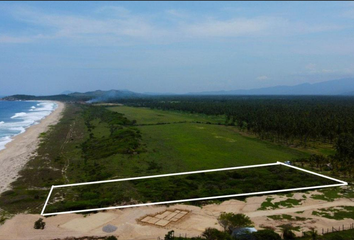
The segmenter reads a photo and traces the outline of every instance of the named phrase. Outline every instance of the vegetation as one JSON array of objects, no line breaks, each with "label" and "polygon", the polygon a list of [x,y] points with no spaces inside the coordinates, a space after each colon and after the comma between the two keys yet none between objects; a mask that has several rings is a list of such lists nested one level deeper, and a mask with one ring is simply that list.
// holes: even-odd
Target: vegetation
[{"label": "vegetation", "polygon": [[143,107],[147,107],[166,110],[174,110],[211,115],[226,115],[225,124],[236,125],[242,129],[254,132],[260,137],[282,142],[293,143],[297,142],[305,145],[311,140],[329,142],[333,142],[340,133],[354,133],[354,119],[352,110],[354,106],[354,99],[350,97],[330,97],[296,96],[187,96],[164,96],[160,97],[119,100],[119,102],[134,106]]},{"label": "vegetation", "polygon": [[44,229],[46,224],[45,223],[42,218],[40,218],[36,221],[35,221],[34,225],[34,229],[38,229],[42,230]]},{"label": "vegetation", "polygon": [[[258,240],[272,240],[289,239],[285,237],[281,238],[281,236],[277,233],[272,230],[268,229],[264,230],[259,230],[251,234],[244,238],[232,238],[231,235],[226,232],[223,232],[216,229],[211,228],[207,228],[202,235],[202,237],[193,238],[181,237],[174,237],[173,234],[168,236],[170,236],[169,240],[200,240],[204,239],[209,240],[226,240],[237,239],[241,240],[245,239]],[[311,231],[303,233],[304,237],[295,237],[291,233],[290,239],[305,240],[317,240],[315,239],[322,240],[354,240],[354,229],[337,232],[329,233],[319,236],[316,230],[312,229]],[[169,231],[172,232],[174,231]]]},{"label": "vegetation", "polygon": [[266,229],[268,230],[261,230],[256,232],[252,234],[255,238],[255,240],[281,240],[281,239],[280,235],[273,231],[274,230],[270,230]]},{"label": "vegetation", "polygon": [[281,214],[283,215],[275,215],[267,216],[267,217],[272,219],[275,220],[281,220],[298,221],[303,221],[307,220],[307,218],[296,216],[294,217],[290,215],[286,214]]},{"label": "vegetation", "polygon": [[[161,168],[159,172],[175,172],[189,170],[197,170],[255,164],[266,163],[278,161],[292,160],[303,157],[309,156],[307,153],[280,146],[249,137],[242,136],[232,127],[217,125],[218,119],[205,118],[201,115],[154,110],[142,108],[124,107],[114,107],[109,109],[131,117],[132,121],[136,119],[137,128],[141,131],[143,142],[146,146],[146,152],[129,158],[135,161],[141,160],[144,165],[148,162],[154,162]],[[185,123],[175,123],[183,120],[184,118]],[[152,173],[159,171],[151,169]],[[206,124],[205,122],[216,123],[214,124]],[[129,156],[122,156],[121,157],[126,158]]]},{"label": "vegetation", "polygon": [[118,238],[114,236],[109,236],[104,239],[106,240],[118,240]]},{"label": "vegetation", "polygon": [[312,166],[316,165],[319,170],[325,169],[330,170],[333,175],[340,174],[352,178],[354,174],[354,98],[350,97],[345,97],[281,96],[186,96],[163,96],[161,97],[147,98],[123,99],[118,101],[130,106],[145,107],[149,107],[153,109],[179,111],[195,114],[204,114],[210,116],[214,116],[225,117],[223,124],[231,126],[235,126],[241,131],[254,134],[261,139],[265,139],[285,145],[310,147],[327,146],[315,151],[317,154],[310,157],[300,158],[297,162],[304,166],[304,162]]},{"label": "vegetation", "polygon": [[274,199],[270,197],[267,197],[265,201],[261,204],[261,207],[257,210],[262,210],[277,209],[281,207],[291,208],[292,207],[296,205],[300,205],[302,200],[289,198],[288,199],[276,202],[272,202]]},{"label": "vegetation", "polygon": [[[121,174],[124,170],[121,165],[116,163],[114,167],[110,167],[107,160],[103,159],[104,155],[107,159],[112,155],[132,155],[144,150],[140,143],[141,136],[138,130],[132,126],[132,122],[127,119],[121,114],[106,110],[104,107],[95,107],[73,104],[67,104],[63,117],[58,124],[41,137],[41,142],[36,154],[28,163],[24,169],[20,172],[20,176],[13,184],[13,189],[3,193],[0,198],[0,207],[11,213],[27,211],[32,212],[40,212],[49,190],[50,186],[59,184],[97,180],[108,179],[112,177],[116,177],[117,172]],[[102,128],[106,134],[101,134]],[[93,153],[92,149],[98,149]]]},{"label": "vegetation", "polygon": [[0,211],[0,225],[1,225],[8,219],[12,217],[12,214],[9,214],[8,212],[1,210]]},{"label": "vegetation", "polygon": [[[350,230],[341,231],[339,232],[327,233],[318,237],[317,235],[315,239],[322,240],[354,240],[354,229],[350,229]],[[306,233],[304,233],[304,237],[297,238],[297,239],[302,240],[312,240],[313,238],[312,234],[308,232]]]},{"label": "vegetation", "polygon": [[252,226],[253,223],[247,215],[241,214],[227,213],[223,212],[218,218],[219,224],[223,227],[225,232],[233,233],[232,232],[235,228],[248,227]]},{"label": "vegetation", "polygon": [[216,240],[223,239],[227,240],[229,239],[231,240],[231,236],[226,232],[223,232],[218,230],[214,228],[208,228],[203,232],[202,237],[203,237],[207,240]]},{"label": "vegetation", "polygon": [[[127,107],[115,107],[95,106],[72,104],[67,104],[64,116],[57,125],[41,136],[41,143],[37,154],[21,172],[21,176],[13,185],[13,189],[2,194],[0,198],[0,206],[12,213],[24,211],[40,212],[51,185],[121,178],[136,176],[234,166],[287,160],[307,155],[299,151],[243,136],[234,131],[233,127],[218,125],[219,118],[164,111]],[[51,209],[81,209],[111,205],[123,202],[168,200],[173,196],[180,199],[201,196],[222,195],[292,187],[301,187],[311,184],[322,183],[323,180],[307,178],[303,181],[303,176],[299,172],[277,168],[266,168],[234,174],[224,172],[219,175],[192,175],[177,182],[170,178],[125,184],[120,186],[107,184],[94,189],[80,188],[72,188],[67,192],[59,192],[53,195],[56,201],[61,200],[65,193],[65,200]],[[121,112],[130,116],[139,116],[139,121],[126,118]],[[189,190],[197,183],[198,191]],[[233,187],[242,180],[241,188]],[[225,184],[221,185],[219,179],[225,179]],[[289,177],[294,177],[289,181],[282,181]],[[255,173],[260,178],[253,178]],[[121,191],[113,190],[115,187]]]},{"label": "vegetation", "polygon": [[346,218],[350,219],[354,219],[354,213],[353,215],[354,209],[354,207],[352,206],[343,206],[334,208],[333,207],[325,209],[320,209],[317,211],[313,211],[312,214],[313,215],[319,216],[331,219],[342,220]]},{"label": "vegetation", "polygon": [[352,134],[346,133],[341,133],[338,137],[334,145],[336,150],[335,154],[326,156],[315,154],[309,157],[305,158],[301,158],[296,160],[297,163],[302,165],[308,165],[312,168],[316,168],[320,171],[331,171],[333,175],[339,173],[350,178],[354,178],[354,138]]},{"label": "vegetation", "polygon": [[[117,205],[150,202],[169,201],[183,199],[190,199],[202,197],[218,196],[234,194],[274,190],[301,187],[329,184],[334,183],[330,180],[312,175],[283,166],[279,165],[259,168],[252,168],[236,170],[223,171],[156,178],[120,182],[116,182],[61,188],[55,188],[52,193],[46,212],[54,212],[94,208],[105,207],[111,205]],[[295,199],[289,199],[282,204],[286,206],[288,202],[295,201]]]},{"label": "vegetation", "polygon": [[291,240],[296,239],[296,236],[294,232],[293,231],[293,227],[290,225],[284,225],[282,231],[283,239],[286,240]]}]

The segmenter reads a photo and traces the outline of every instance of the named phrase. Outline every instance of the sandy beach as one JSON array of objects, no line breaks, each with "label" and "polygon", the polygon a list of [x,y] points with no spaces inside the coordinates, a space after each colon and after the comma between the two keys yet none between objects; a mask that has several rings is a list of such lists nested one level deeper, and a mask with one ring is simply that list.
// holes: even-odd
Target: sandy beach
[{"label": "sandy beach", "polygon": [[6,148],[0,152],[0,193],[4,192],[10,188],[10,183],[14,181],[18,177],[18,173],[21,169],[28,161],[33,154],[35,154],[39,141],[39,136],[42,132],[46,132],[49,126],[57,123],[60,119],[62,115],[62,112],[65,106],[62,102],[55,102],[59,105],[52,113],[45,118],[39,123],[28,128],[25,132],[14,137],[12,141],[6,145]]}]

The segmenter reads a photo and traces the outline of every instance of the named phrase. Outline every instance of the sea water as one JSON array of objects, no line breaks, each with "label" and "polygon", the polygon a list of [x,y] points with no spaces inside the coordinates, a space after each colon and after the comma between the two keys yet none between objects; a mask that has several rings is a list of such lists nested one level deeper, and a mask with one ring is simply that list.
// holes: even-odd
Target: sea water
[{"label": "sea water", "polygon": [[37,124],[44,118],[57,108],[57,104],[52,102],[28,101],[0,101],[0,151],[4,149],[6,144],[11,142],[13,137],[26,131],[27,128],[35,124]]}]

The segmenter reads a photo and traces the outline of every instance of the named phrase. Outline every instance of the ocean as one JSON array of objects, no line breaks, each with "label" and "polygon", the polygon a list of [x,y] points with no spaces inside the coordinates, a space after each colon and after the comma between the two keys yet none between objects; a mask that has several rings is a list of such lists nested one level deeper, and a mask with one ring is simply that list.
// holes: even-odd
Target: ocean
[{"label": "ocean", "polygon": [[28,101],[0,101],[0,151],[4,149],[6,144],[12,141],[12,137],[13,137],[26,131],[27,128],[31,126],[40,122],[44,118],[57,108],[57,104],[52,102]]}]

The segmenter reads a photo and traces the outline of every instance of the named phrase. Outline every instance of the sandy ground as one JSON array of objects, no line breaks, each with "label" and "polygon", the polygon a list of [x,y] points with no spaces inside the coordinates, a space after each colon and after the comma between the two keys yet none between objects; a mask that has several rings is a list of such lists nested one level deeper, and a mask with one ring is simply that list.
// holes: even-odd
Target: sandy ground
[{"label": "sandy ground", "polygon": [[[261,226],[273,227],[280,232],[279,225],[290,223],[294,226],[300,226],[302,231],[308,231],[310,227],[316,228],[320,234],[323,229],[345,225],[346,227],[354,223],[353,219],[333,220],[312,215],[312,211],[321,208],[340,206],[354,206],[353,199],[342,198],[332,202],[313,199],[309,196],[313,193],[307,193],[307,198],[302,201],[301,205],[297,205],[291,208],[287,208],[261,211],[257,210],[267,197],[274,197],[273,202],[281,201],[286,199],[286,197],[277,195],[271,196],[249,197],[246,201],[230,200],[224,202],[220,204],[212,204],[200,207],[179,204],[168,206],[155,206],[132,208],[120,210],[111,210],[86,216],[78,214],[68,214],[45,218],[46,226],[45,230],[37,230],[33,229],[33,224],[41,216],[37,215],[20,214],[7,221],[0,228],[0,240],[29,239],[44,240],[56,238],[87,236],[104,236],[113,235],[118,236],[120,240],[138,239],[136,240],[150,239],[155,240],[159,238],[163,239],[164,235],[170,230],[174,230],[176,236],[199,236],[208,227],[221,228],[217,221],[217,217],[223,212],[243,213],[249,216],[254,223],[257,229],[261,229]],[[139,223],[138,220],[147,215],[152,215],[167,209],[183,209],[191,212],[179,222],[169,224],[164,227],[153,226]],[[274,220],[266,217],[272,215],[278,215],[280,214],[288,214],[294,216],[304,217],[307,219],[303,221]],[[101,229],[108,224],[116,226],[117,230],[112,233],[106,233]],[[303,192],[295,195],[291,198],[302,198]],[[299,231],[297,234],[302,235]]]},{"label": "sandy ground", "polygon": [[25,132],[14,137],[14,140],[6,145],[6,148],[0,152],[0,193],[1,193],[9,189],[11,183],[18,177],[18,173],[21,169],[28,161],[33,154],[35,154],[39,141],[38,136],[39,138],[40,133],[47,131],[48,127],[55,124],[59,121],[62,112],[64,108],[64,104],[60,102],[56,102],[58,105],[57,109],[39,123],[28,128]]}]

